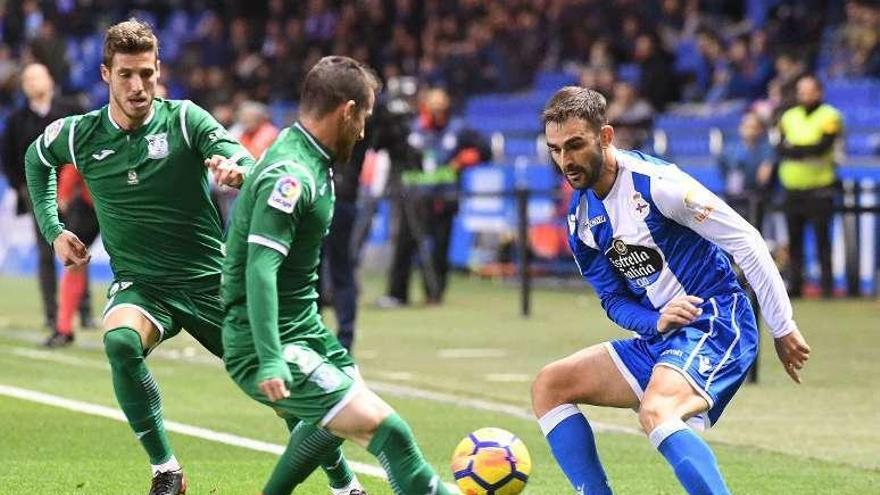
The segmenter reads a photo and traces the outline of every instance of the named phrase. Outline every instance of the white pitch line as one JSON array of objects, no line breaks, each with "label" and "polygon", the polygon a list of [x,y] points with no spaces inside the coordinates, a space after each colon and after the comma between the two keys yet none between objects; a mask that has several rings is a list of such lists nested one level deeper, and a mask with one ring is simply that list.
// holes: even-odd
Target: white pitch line
[{"label": "white pitch line", "polygon": [[528,382],[532,379],[530,375],[522,373],[490,373],[485,376],[485,380],[490,382],[513,383],[523,383]]},{"label": "white pitch line", "polygon": [[[422,399],[456,406],[502,414],[531,421],[536,421],[532,413],[525,408],[488,400],[469,398],[465,398],[451,394],[431,391],[396,384],[366,380],[369,387],[374,391],[400,397]],[[634,428],[605,423],[591,420],[590,424],[596,432],[608,432],[641,435],[640,431]]]},{"label": "white pitch line", "polygon": [[[394,396],[406,398],[416,398],[450,405],[502,414],[532,421],[536,420],[528,409],[509,404],[489,400],[466,398],[448,393],[436,392],[394,383],[365,379],[372,390]],[[607,432],[637,435],[642,435],[641,431],[635,428],[618,425],[591,420],[590,424],[596,432]],[[81,362],[72,362],[68,364],[91,367],[95,364],[89,360],[81,358],[74,358]],[[197,356],[193,358],[182,358],[181,360],[205,365],[208,361]],[[47,360],[46,355],[41,355],[26,356],[35,359]],[[212,364],[220,361],[216,359],[211,359]],[[368,368],[364,370],[367,375],[371,374]],[[54,354],[45,350],[50,355]],[[379,374],[378,370],[375,374]]]},{"label": "white pitch line", "polygon": [[[120,410],[100,405],[62,397],[22,388],[0,384],[0,395],[6,396],[68,410],[79,413],[106,418],[121,422],[128,422]],[[285,446],[248,438],[173,421],[165,420],[165,426],[166,430],[183,435],[241,448],[278,455],[284,452]],[[387,474],[379,467],[359,462],[348,460],[349,465],[356,473],[387,480]],[[459,493],[454,485],[445,482],[446,487],[455,493]]]},{"label": "white pitch line", "polygon": [[499,358],[504,357],[508,354],[505,350],[501,349],[483,348],[485,349],[475,348],[454,348],[452,349],[441,349],[437,351],[437,356],[444,359],[468,359],[491,358]]},{"label": "white pitch line", "polygon": [[109,370],[110,368],[106,362],[100,362],[93,360],[85,359],[74,356],[59,353],[56,351],[49,351],[19,347],[8,347],[11,354],[31,359],[55,362],[74,366],[94,369]]}]

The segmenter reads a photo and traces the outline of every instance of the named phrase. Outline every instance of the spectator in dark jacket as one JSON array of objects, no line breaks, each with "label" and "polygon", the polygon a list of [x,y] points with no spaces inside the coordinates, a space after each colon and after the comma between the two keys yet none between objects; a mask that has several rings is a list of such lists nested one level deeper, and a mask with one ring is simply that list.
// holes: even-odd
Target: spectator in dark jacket
[{"label": "spectator in dark jacket", "polygon": [[[27,100],[25,104],[13,112],[8,118],[0,152],[4,173],[12,189],[16,191],[18,197],[17,214],[25,214],[30,211],[24,167],[24,155],[29,145],[41,134],[48,124],[59,118],[72,114],[81,113],[80,109],[56,97],[54,82],[46,66],[34,63],[25,67],[21,75],[23,91]],[[57,322],[56,274],[53,253],[50,245],[43,241],[35,222],[34,229],[39,258],[38,269],[46,326],[54,330]],[[80,312],[84,326],[92,326],[90,299],[87,294],[80,306]]]}]

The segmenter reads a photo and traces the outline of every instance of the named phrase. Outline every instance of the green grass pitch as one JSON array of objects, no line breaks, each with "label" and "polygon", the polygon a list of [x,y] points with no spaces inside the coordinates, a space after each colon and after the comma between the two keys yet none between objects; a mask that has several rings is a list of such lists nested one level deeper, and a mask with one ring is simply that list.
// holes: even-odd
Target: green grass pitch
[{"label": "green grass pitch", "polygon": [[[518,316],[516,290],[490,281],[454,277],[446,306],[384,311],[370,307],[385,281],[369,275],[364,282],[356,355],[366,378],[411,424],[428,459],[449,483],[449,454],[463,434],[483,426],[500,426],[521,436],[533,455],[534,467],[526,495],[572,493],[528,411],[528,381],[543,364],[585,346],[626,335],[607,321],[595,298],[586,290],[535,291],[531,319]],[[880,494],[880,396],[873,385],[880,379],[876,353],[880,346],[880,305],[875,301],[803,301],[795,304],[795,317],[815,350],[801,386],[794,386],[776,363],[769,336],[764,335],[760,384],[743,387],[717,426],[706,435],[735,494]],[[149,480],[147,460],[124,422],[0,394],[0,494],[146,494]],[[35,345],[43,337],[36,286],[31,280],[0,278],[0,386],[14,387],[116,409],[98,332],[79,332],[75,348],[48,352]],[[226,376],[220,364],[184,334],[160,347],[149,360],[162,391],[166,420],[280,446],[286,439],[283,424],[270,411],[244,396]],[[596,437],[615,494],[683,494],[666,464],[637,430],[637,420],[631,411],[584,408],[590,420],[605,427]],[[188,474],[191,494],[257,494],[275,462],[274,454],[173,432],[171,441]],[[359,477],[372,495],[392,493],[383,480],[362,473]],[[297,494],[329,494],[319,472]],[[374,466],[378,463],[355,446],[345,446],[350,460]],[[100,287],[94,287],[96,306],[103,302]]]}]

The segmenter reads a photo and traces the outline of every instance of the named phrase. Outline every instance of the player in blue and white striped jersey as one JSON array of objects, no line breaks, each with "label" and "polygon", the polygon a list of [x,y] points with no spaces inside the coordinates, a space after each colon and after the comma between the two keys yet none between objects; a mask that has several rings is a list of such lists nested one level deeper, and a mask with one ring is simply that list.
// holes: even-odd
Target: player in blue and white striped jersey
[{"label": "player in blue and white striped jersey", "polygon": [[727,494],[728,490],[709,446],[689,428],[704,429],[715,423],[743,381],[756,356],[758,332],[754,314],[726,256],[730,254],[756,292],[762,311],[775,339],[777,354],[793,380],[800,383],[799,371],[808,360],[810,350],[795,323],[783,282],[759,233],[725,203],[674,165],[641,153],[618,150],[613,146],[614,130],[606,122],[604,97],[589,89],[566,86],[555,94],[542,113],[551,157],[575,190],[569,210],[569,243],[581,273],[593,287],[610,319],[637,337],[591,346],[543,368],[532,386],[533,410],[560,466],[580,494],[611,494],[588,421],[575,405],[582,404],[635,409],[648,438],[670,464],[682,485],[690,494]]}]

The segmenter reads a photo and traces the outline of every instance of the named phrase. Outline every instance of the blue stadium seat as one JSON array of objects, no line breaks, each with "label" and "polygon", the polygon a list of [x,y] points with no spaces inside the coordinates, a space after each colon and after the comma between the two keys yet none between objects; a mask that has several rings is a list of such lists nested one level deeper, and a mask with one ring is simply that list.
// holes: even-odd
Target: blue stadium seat
[{"label": "blue stadium seat", "polygon": [[270,119],[275,126],[282,128],[291,124],[294,120],[298,107],[296,103],[287,101],[278,100],[270,102],[269,107]]},{"label": "blue stadium seat", "polygon": [[628,82],[633,85],[638,86],[641,76],[641,67],[635,63],[631,63],[629,64],[621,64],[617,70],[617,76],[620,80]]},{"label": "blue stadium seat", "polygon": [[534,85],[535,89],[539,90],[554,91],[564,86],[576,84],[578,80],[576,75],[565,72],[552,72],[542,71],[537,74]]},{"label": "blue stadium seat", "polygon": [[848,155],[859,156],[870,156],[877,155],[880,148],[880,133],[875,132],[873,133],[851,133],[846,136],[846,151]]},{"label": "blue stadium seat", "polygon": [[505,141],[504,152],[505,156],[509,157],[524,156],[533,157],[537,154],[536,143],[536,138],[507,138]]}]

